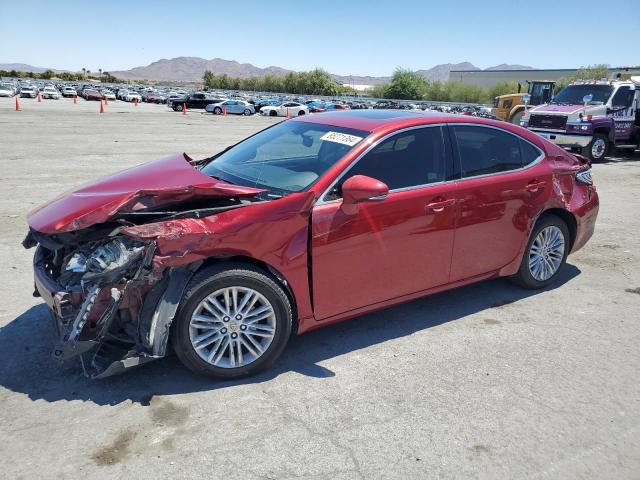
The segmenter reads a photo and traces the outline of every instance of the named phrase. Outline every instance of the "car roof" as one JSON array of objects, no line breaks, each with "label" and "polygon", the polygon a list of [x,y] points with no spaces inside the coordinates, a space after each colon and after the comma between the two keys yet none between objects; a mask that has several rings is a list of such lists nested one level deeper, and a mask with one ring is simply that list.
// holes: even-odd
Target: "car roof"
[{"label": "car roof", "polygon": [[451,114],[439,112],[430,112],[383,109],[377,110],[344,110],[299,116],[287,121],[309,122],[372,132],[380,132],[385,133],[415,126],[446,123],[475,124],[489,126],[513,133],[525,139],[546,151],[546,143],[541,137],[530,131],[521,127],[507,122],[469,115]]},{"label": "car roof", "polygon": [[323,124],[368,131],[372,131],[388,127],[401,127],[415,125],[447,122],[459,117],[459,115],[448,114],[439,112],[429,112],[388,109],[379,109],[375,110],[345,110],[311,115],[307,116],[297,117],[296,120],[301,121],[308,121]]}]

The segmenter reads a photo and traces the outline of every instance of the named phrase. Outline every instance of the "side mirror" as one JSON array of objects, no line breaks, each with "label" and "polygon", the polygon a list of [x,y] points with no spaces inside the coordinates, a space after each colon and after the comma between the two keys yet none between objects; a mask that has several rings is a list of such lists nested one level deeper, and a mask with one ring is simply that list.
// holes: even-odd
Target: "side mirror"
[{"label": "side mirror", "polygon": [[525,105],[525,107],[529,104],[531,99],[531,95],[529,94],[524,94],[522,98]]},{"label": "side mirror", "polygon": [[355,214],[357,211],[357,204],[362,202],[371,201],[380,201],[386,198],[389,190],[386,184],[376,179],[362,175],[356,175],[346,180],[342,185],[342,194],[343,200],[342,207],[346,214]]}]

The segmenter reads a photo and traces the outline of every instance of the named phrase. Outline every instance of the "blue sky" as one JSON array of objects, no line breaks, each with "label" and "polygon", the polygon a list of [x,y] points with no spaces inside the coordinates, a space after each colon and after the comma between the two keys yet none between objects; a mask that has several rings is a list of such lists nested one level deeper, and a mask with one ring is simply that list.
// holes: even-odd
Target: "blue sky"
[{"label": "blue sky", "polygon": [[637,38],[640,27],[640,0],[623,0],[607,3],[588,0],[577,2],[539,0],[535,2],[462,0],[436,1],[373,0],[271,1],[152,1],[116,0],[108,2],[0,0],[5,5],[0,16],[0,63],[22,62],[37,66],[74,70],[87,69],[119,70],[147,64],[159,59],[180,56],[217,57],[251,63],[261,67],[272,65],[298,70],[322,67],[338,75],[388,75],[398,66],[414,69],[428,68],[440,63],[469,61],[482,68],[504,63],[517,63],[542,68],[568,68],[600,63],[616,66],[640,64],[640,49]]}]

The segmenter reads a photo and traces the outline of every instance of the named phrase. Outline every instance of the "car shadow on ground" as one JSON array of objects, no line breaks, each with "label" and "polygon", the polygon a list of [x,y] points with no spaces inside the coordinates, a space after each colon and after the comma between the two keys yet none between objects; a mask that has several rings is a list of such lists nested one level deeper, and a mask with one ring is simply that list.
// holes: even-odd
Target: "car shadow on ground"
[{"label": "car shadow on ground", "polygon": [[[44,400],[49,402],[78,400],[92,402],[99,405],[114,405],[128,400],[148,405],[153,396],[213,390],[237,385],[266,382],[285,372],[296,372],[303,375],[318,378],[333,377],[335,373],[318,364],[328,359],[462,318],[468,315],[500,307],[540,293],[545,290],[525,290],[503,279],[496,279],[441,293],[311,332],[302,336],[294,336],[279,361],[268,371],[248,379],[220,382],[192,374],[181,365],[175,356],[156,361],[128,371],[121,375],[99,380],[90,380],[84,377],[78,361],[58,362],[51,358],[50,353],[55,340],[55,333],[46,306],[42,304],[30,308],[0,330],[0,386],[14,392],[25,394],[32,400]],[[567,265],[556,283],[546,290],[557,289],[581,273],[574,265]]]},{"label": "car shadow on ground", "polygon": [[628,163],[633,162],[635,163],[640,161],[640,150],[632,151],[627,151],[623,152],[621,151],[614,151],[612,154],[597,162],[599,164],[611,164]]}]

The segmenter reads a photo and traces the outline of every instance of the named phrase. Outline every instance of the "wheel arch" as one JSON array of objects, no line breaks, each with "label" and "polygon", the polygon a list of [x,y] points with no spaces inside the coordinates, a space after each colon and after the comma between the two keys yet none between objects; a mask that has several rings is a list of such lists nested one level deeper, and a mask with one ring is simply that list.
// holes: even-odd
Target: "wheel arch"
[{"label": "wheel arch", "polygon": [[608,126],[599,126],[595,128],[594,127],[593,133],[596,134],[600,134],[604,135],[612,144],[614,141],[614,129],[613,129]]},{"label": "wheel arch", "polygon": [[243,264],[260,270],[281,286],[290,303],[292,314],[292,332],[298,332],[298,311],[296,299],[288,281],[277,269],[267,263],[251,257],[240,255],[221,257],[212,257],[194,262],[179,268],[170,268],[161,281],[150,290],[144,300],[139,320],[139,328],[141,339],[146,351],[154,358],[165,357],[175,317],[179,311],[183,296],[189,282],[196,274],[206,268],[213,266],[222,266],[226,263],[235,267]]},{"label": "wheel arch", "polygon": [[522,112],[526,109],[524,105],[516,105],[509,111],[508,118],[508,122],[512,122],[514,116],[520,112]]},{"label": "wheel arch", "polygon": [[555,216],[559,218],[566,224],[569,231],[570,240],[569,251],[573,248],[577,233],[577,221],[574,215],[570,211],[560,208],[551,208],[543,211],[537,220],[536,223],[543,217],[548,215]]}]

